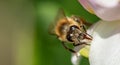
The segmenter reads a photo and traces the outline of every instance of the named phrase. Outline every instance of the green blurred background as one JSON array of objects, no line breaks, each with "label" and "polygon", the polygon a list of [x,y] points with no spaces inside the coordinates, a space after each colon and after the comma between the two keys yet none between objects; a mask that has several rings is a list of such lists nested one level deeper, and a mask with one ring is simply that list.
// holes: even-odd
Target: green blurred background
[{"label": "green blurred background", "polygon": [[[1,0],[0,3],[0,31],[1,29],[0,36],[0,57],[1,57],[0,61],[0,65],[72,65],[71,60],[71,54],[69,51],[65,50],[61,43],[60,42],[55,36],[49,35],[48,30],[49,24],[54,21],[54,19],[59,8],[63,8],[67,16],[74,15],[72,14],[77,15],[83,17],[87,21],[93,23],[99,20],[96,16],[89,13],[81,6],[77,0],[36,0]],[[88,59],[84,58],[83,58],[81,62],[81,65],[89,65]]]}]

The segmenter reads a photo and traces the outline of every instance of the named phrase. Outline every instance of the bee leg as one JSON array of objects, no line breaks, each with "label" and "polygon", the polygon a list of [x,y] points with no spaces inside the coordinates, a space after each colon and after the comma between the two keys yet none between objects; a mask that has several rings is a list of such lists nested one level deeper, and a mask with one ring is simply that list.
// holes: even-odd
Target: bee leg
[{"label": "bee leg", "polygon": [[82,44],[80,44],[73,44],[73,46],[78,46]]},{"label": "bee leg", "polygon": [[76,44],[74,42],[73,46],[77,46],[85,44],[86,45],[91,45],[84,42]]},{"label": "bee leg", "polygon": [[87,32],[86,29],[85,25],[82,26],[85,32]]},{"label": "bee leg", "polygon": [[66,49],[73,53],[78,53],[72,49],[68,48],[63,41],[62,44],[64,47]]}]

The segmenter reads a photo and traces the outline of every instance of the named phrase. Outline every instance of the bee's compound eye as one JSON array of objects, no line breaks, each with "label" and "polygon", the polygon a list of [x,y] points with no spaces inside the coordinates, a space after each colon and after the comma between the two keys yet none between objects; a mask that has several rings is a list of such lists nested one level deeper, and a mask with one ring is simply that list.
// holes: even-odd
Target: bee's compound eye
[{"label": "bee's compound eye", "polygon": [[72,31],[76,29],[76,28],[79,29],[76,25],[74,25],[70,27],[71,32]]},{"label": "bee's compound eye", "polygon": [[70,30],[75,30],[75,28],[76,27],[72,26],[71,25]]},{"label": "bee's compound eye", "polygon": [[73,36],[73,34],[68,34],[66,37],[68,41],[73,42],[72,38]]}]

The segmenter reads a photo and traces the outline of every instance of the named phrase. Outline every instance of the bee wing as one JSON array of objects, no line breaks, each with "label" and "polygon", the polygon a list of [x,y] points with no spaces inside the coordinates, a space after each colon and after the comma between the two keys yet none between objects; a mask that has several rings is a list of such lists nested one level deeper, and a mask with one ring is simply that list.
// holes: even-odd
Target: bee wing
[{"label": "bee wing", "polygon": [[56,25],[52,22],[49,26],[48,30],[49,34],[55,35],[55,30],[54,32],[55,26]]},{"label": "bee wing", "polygon": [[49,27],[49,33],[55,35],[55,30],[54,32],[56,24],[60,21],[59,20],[64,18],[67,22],[68,21],[66,17],[63,9],[59,9],[55,18],[54,22],[51,23]]},{"label": "bee wing", "polygon": [[59,20],[65,18],[66,18],[67,21],[67,19],[63,9],[60,8],[57,13],[55,20],[56,24],[58,21]]}]

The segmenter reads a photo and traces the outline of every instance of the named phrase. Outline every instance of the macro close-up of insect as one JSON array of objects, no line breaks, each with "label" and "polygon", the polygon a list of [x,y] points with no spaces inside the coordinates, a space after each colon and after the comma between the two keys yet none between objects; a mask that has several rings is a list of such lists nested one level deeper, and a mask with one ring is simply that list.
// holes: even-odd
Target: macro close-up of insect
[{"label": "macro close-up of insect", "polygon": [[86,24],[88,26],[92,25],[91,24],[85,21],[81,18],[77,16],[73,15],[70,17],[66,17],[64,12],[61,8],[58,12],[54,23],[53,22],[51,26],[50,24],[50,29],[49,29],[51,34],[56,35],[59,40],[60,40],[62,44],[65,48],[66,49],[73,53],[76,53],[76,51],[68,47],[65,43],[71,43],[74,47],[78,46],[82,47],[80,49],[87,45],[91,45],[88,43],[92,41],[92,36],[87,33],[86,28]]}]

